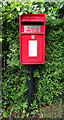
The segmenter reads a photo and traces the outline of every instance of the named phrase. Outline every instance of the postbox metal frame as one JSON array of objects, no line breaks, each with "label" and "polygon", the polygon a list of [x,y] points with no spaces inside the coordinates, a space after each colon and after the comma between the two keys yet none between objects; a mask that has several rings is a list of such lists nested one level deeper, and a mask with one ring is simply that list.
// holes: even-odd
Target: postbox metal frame
[{"label": "postbox metal frame", "polygon": [[[19,34],[20,38],[19,36],[20,40],[20,64],[25,65],[38,64],[44,64],[45,62],[45,14],[40,13],[34,14],[26,13],[28,14],[24,14],[20,16],[19,14]],[[40,62],[33,62],[35,61],[32,62],[24,62],[26,63],[22,62],[22,51],[23,53],[22,48],[22,44],[23,46],[22,41],[22,35],[43,35],[43,41],[42,45],[43,43],[43,48],[40,48],[42,52],[42,61]],[[36,26],[40,26],[40,24],[43,25],[43,28],[40,28],[44,30],[42,32],[42,30],[39,32],[29,32],[31,33],[27,32],[27,33],[23,31],[23,27],[22,26],[24,23],[25,27],[28,22],[28,26],[33,26],[33,25],[34,24],[35,27]],[[37,53],[37,56],[33,56],[35,57],[29,57],[31,61],[31,58],[34,58],[36,61],[36,59],[38,56],[38,52]],[[38,48],[37,46],[37,51],[38,51],[39,47],[39,44],[37,40]],[[28,49],[28,44],[29,44],[27,41],[27,47]],[[32,40],[36,40],[35,38]],[[31,23],[32,23],[33,23],[32,25]],[[35,25],[34,23],[36,23]]]}]

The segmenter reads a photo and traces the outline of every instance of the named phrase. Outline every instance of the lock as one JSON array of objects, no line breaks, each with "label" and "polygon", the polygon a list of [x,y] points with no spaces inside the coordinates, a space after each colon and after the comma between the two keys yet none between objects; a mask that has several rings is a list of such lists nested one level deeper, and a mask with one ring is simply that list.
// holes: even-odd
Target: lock
[{"label": "lock", "polygon": [[31,39],[34,39],[35,37],[35,35],[31,35]]}]

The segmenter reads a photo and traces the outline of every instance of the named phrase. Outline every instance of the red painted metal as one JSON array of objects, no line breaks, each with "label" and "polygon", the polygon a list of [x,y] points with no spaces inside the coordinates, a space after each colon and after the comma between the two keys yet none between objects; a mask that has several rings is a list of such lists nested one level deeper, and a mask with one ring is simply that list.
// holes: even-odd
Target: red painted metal
[{"label": "red painted metal", "polygon": [[[19,14],[19,29],[20,43],[20,64],[24,65],[35,64],[44,64],[45,60],[45,14],[39,14],[41,13],[36,14],[32,14],[28,13],[29,14],[24,14],[20,16]],[[29,55],[29,49],[30,51],[29,46],[31,44],[32,41],[32,45],[34,43],[38,43],[36,44],[37,48],[37,53],[34,53],[38,55]],[[29,43],[30,41],[30,44]],[[35,49],[36,51],[36,48]]]}]

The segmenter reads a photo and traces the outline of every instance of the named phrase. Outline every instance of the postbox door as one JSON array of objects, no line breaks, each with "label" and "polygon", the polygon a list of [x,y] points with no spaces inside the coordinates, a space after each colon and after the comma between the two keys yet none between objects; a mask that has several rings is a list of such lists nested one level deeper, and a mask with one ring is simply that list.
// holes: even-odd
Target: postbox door
[{"label": "postbox door", "polygon": [[45,36],[41,35],[22,35],[22,39],[21,37],[22,41],[22,53],[21,51],[22,58],[22,62],[23,64],[28,63],[28,64],[32,63],[36,64],[37,63],[42,63],[43,61],[43,54],[44,42],[43,37]]}]

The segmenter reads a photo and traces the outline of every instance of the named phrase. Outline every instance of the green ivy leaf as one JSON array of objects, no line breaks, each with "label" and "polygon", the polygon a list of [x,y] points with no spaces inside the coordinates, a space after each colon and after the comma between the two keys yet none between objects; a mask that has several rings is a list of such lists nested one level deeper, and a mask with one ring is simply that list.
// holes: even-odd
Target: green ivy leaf
[{"label": "green ivy leaf", "polygon": [[20,103],[20,106],[23,107],[22,103]]},{"label": "green ivy leaf", "polygon": [[19,15],[22,15],[24,13],[22,12],[18,12]]},{"label": "green ivy leaf", "polygon": [[28,9],[29,14],[30,13],[32,12],[32,8],[30,6]]},{"label": "green ivy leaf", "polygon": [[40,10],[42,13],[46,10],[45,9],[43,5]]},{"label": "green ivy leaf", "polygon": [[17,7],[17,11],[20,11],[20,7]]},{"label": "green ivy leaf", "polygon": [[51,16],[51,19],[53,20],[57,19],[53,16]]},{"label": "green ivy leaf", "polygon": [[6,119],[7,115],[6,111],[5,110],[3,113],[3,117],[5,117]]},{"label": "green ivy leaf", "polygon": [[60,5],[60,9],[64,7],[64,2]]}]

